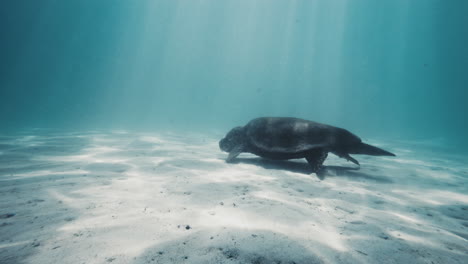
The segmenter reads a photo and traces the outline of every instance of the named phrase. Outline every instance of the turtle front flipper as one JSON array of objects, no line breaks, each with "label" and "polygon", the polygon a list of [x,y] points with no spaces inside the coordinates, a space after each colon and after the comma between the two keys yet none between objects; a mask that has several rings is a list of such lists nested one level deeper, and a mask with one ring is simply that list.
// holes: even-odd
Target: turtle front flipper
[{"label": "turtle front flipper", "polygon": [[244,148],[243,145],[239,145],[237,146],[236,146],[230,151],[228,156],[226,160],[226,162],[232,162],[240,153],[244,152]]},{"label": "turtle front flipper", "polygon": [[314,149],[307,153],[306,157],[305,157],[308,162],[312,168],[313,172],[318,173],[320,172],[323,167],[323,163],[327,157],[328,156],[328,152],[323,149],[319,148],[320,149]]}]

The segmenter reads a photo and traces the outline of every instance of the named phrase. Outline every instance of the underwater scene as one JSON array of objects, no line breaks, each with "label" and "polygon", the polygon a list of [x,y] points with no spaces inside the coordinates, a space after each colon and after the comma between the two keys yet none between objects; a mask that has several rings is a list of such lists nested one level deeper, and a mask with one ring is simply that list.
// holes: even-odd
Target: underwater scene
[{"label": "underwater scene", "polygon": [[468,0],[66,0],[3,0],[0,5],[0,264],[91,264],[196,263],[221,264],[416,263],[433,264],[468,263]]}]

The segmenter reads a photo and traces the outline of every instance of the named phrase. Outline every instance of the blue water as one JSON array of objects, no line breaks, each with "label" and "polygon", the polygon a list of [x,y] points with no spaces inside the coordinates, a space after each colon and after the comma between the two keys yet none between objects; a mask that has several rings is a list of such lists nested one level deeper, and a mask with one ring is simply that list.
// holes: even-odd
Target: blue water
[{"label": "blue water", "polygon": [[[0,0],[0,264],[33,263],[217,263],[468,263],[468,213],[468,0],[41,0]],[[314,172],[305,159],[282,161],[262,159],[246,152],[227,163],[228,153],[221,151],[217,142],[232,128],[261,116],[291,116],[317,121],[350,130],[365,142],[396,154],[391,156],[351,155],[360,162],[360,167],[330,153],[322,170]],[[238,144],[230,153],[248,149],[248,144]],[[344,152],[332,150],[334,137],[329,137],[330,150],[343,157]],[[289,154],[273,146],[274,154]],[[310,161],[317,152],[307,153]]]},{"label": "blue water", "polygon": [[407,140],[439,140],[462,151],[468,147],[466,116],[468,112],[468,0],[399,0],[385,1],[363,0],[304,1],[174,0],[66,0],[4,0],[0,8],[0,132],[22,131],[34,128],[69,130],[120,129],[142,131],[177,129],[185,131],[225,130],[259,116],[296,116],[346,128],[362,137]]}]

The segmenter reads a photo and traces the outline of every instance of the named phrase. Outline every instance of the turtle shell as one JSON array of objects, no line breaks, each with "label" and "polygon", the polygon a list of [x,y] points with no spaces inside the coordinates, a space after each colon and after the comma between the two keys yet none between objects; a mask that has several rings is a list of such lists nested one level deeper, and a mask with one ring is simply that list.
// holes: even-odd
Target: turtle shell
[{"label": "turtle shell", "polygon": [[347,131],[343,129],[307,120],[295,118],[267,117],[255,119],[249,122],[245,127],[246,138],[251,148],[254,152],[286,154],[292,154],[303,153],[318,148],[331,149],[336,143],[336,139],[341,130]]}]

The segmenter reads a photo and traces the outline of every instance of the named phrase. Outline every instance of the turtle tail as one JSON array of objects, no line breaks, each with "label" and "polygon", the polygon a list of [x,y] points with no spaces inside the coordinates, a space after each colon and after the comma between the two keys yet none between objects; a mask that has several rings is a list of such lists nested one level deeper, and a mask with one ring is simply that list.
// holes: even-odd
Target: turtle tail
[{"label": "turtle tail", "polygon": [[353,154],[361,154],[377,156],[396,156],[396,155],[392,153],[374,146],[364,143],[361,142],[357,145],[352,147],[348,153]]}]

